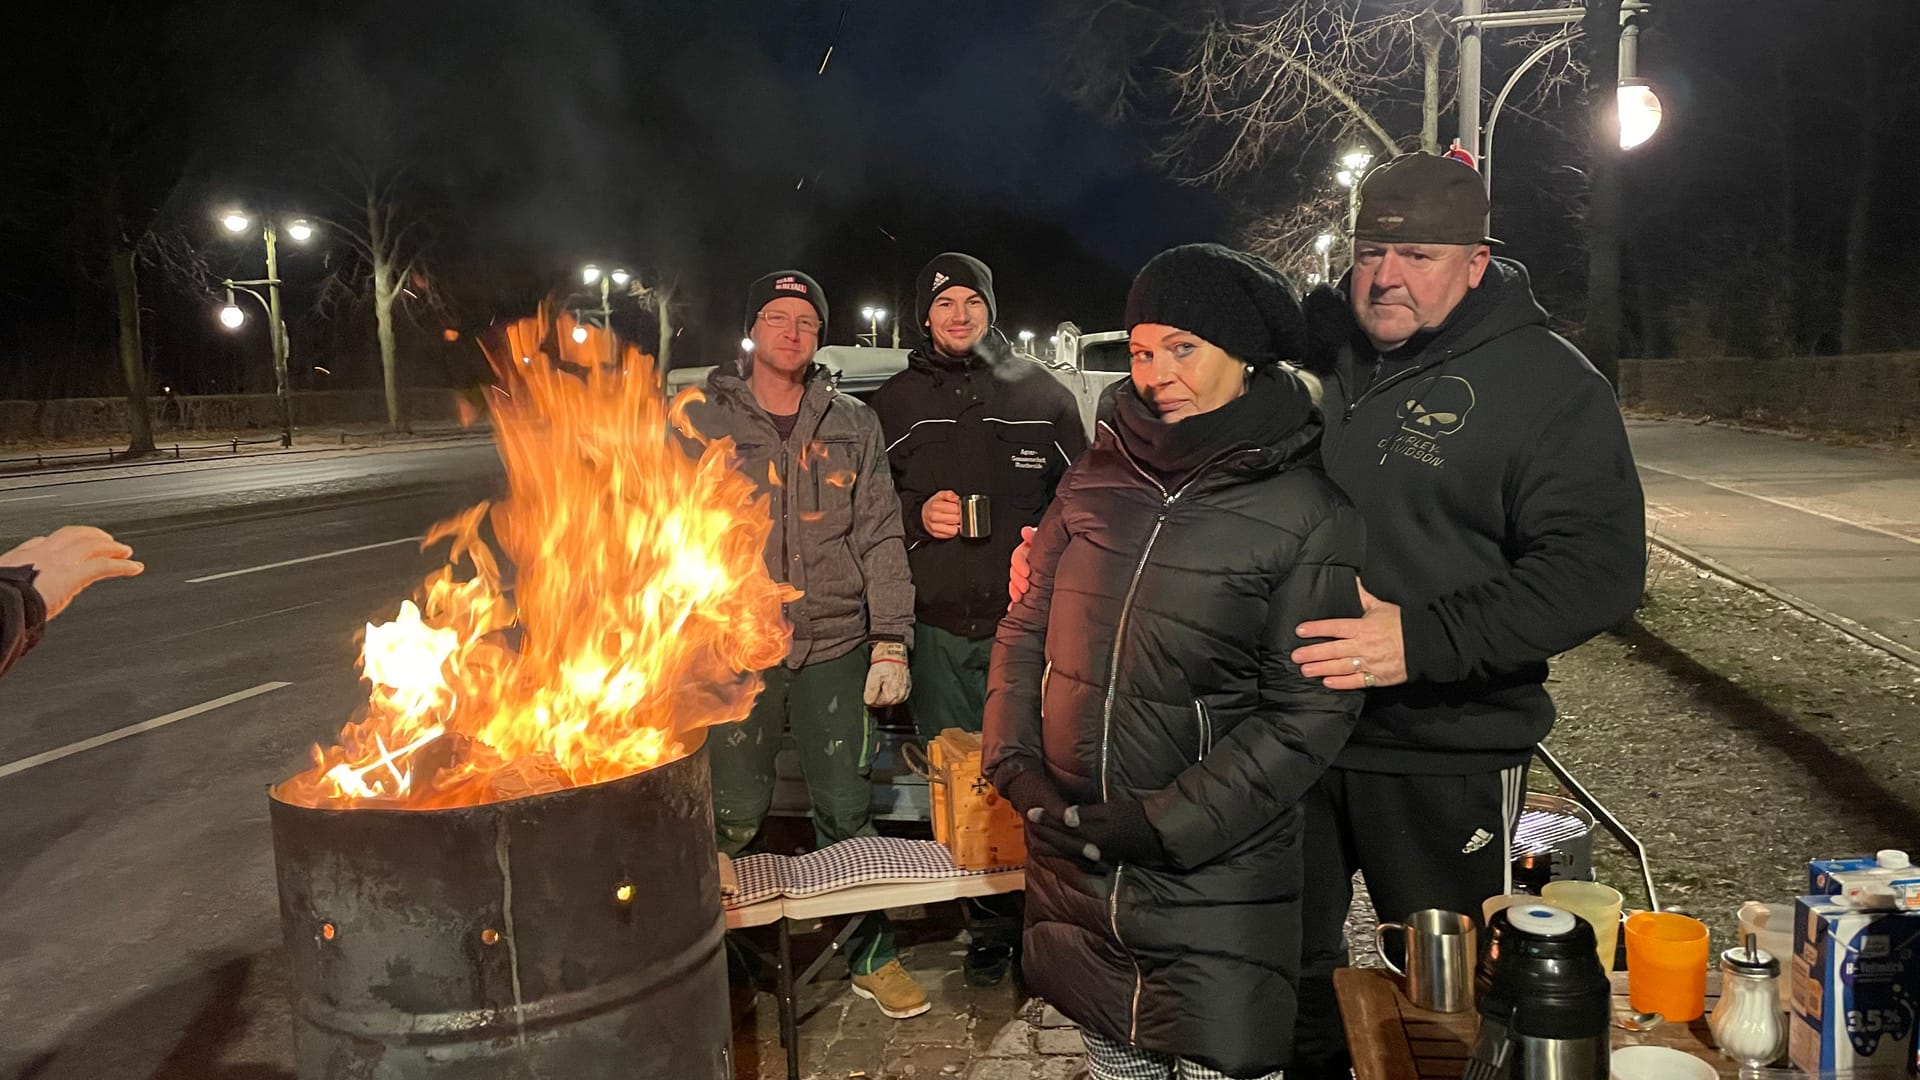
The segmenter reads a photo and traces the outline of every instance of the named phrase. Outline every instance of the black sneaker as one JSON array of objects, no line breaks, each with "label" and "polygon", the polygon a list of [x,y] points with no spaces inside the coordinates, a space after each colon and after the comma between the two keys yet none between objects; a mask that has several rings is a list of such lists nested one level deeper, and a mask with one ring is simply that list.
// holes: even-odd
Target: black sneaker
[{"label": "black sneaker", "polygon": [[1009,945],[991,943],[969,944],[963,963],[964,978],[968,986],[984,988],[998,985],[1007,978],[1013,963],[1013,950]]}]

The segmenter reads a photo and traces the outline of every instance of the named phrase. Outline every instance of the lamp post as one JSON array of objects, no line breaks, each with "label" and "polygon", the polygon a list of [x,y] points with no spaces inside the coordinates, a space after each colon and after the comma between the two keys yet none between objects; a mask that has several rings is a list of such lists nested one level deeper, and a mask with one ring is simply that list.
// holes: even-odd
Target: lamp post
[{"label": "lamp post", "polygon": [[[1587,15],[1584,7],[1555,8],[1532,11],[1485,12],[1484,0],[1462,0],[1462,14],[1451,20],[1460,33],[1461,64],[1459,117],[1460,145],[1477,155],[1484,184],[1491,194],[1494,138],[1502,110],[1525,73],[1561,47],[1568,46],[1584,33],[1579,21]],[[1617,98],[1620,111],[1620,148],[1631,149],[1650,139],[1661,122],[1662,107],[1650,84],[1638,77],[1639,19],[1652,9],[1644,0],[1623,0],[1621,12]],[[1565,27],[1534,50],[1512,72],[1488,110],[1483,128],[1479,111],[1480,85],[1480,34],[1486,29],[1551,26]]]},{"label": "lamp post", "polygon": [[1342,168],[1335,172],[1335,180],[1349,190],[1345,232],[1348,244],[1350,264],[1354,257],[1354,233],[1357,226],[1358,188],[1372,159],[1372,155],[1364,151],[1353,151],[1342,156],[1340,160]]},{"label": "lamp post", "polygon": [[[220,313],[222,322],[234,330],[244,323],[244,314],[232,301],[232,292],[237,286],[265,285],[268,294],[263,301],[268,316],[278,403],[282,421],[281,446],[290,447],[293,422],[288,377],[288,340],[282,317],[277,260],[277,234],[272,215],[262,214],[261,221],[266,260],[266,277],[262,279],[224,280],[229,300]],[[221,216],[221,224],[230,234],[239,235],[251,229],[254,220],[243,211],[231,210]],[[311,240],[316,231],[306,219],[295,218],[287,223],[288,237],[297,243],[305,243]]]},{"label": "lamp post", "polygon": [[873,347],[878,347],[878,323],[886,318],[886,310],[877,306],[867,306],[862,308],[861,316],[869,322],[868,344]]},{"label": "lamp post", "polygon": [[581,275],[583,283],[589,286],[598,284],[601,304],[602,325],[607,333],[609,345],[609,362],[617,365],[618,355],[611,324],[611,301],[612,289],[616,287],[623,289],[631,282],[631,274],[623,268],[616,268],[609,272],[603,272],[598,265],[589,263],[582,268]]},{"label": "lamp post", "polygon": [[1319,275],[1321,281],[1331,280],[1330,267],[1330,252],[1335,239],[1331,233],[1321,233],[1314,239],[1314,248],[1319,257],[1320,268]]},{"label": "lamp post", "polygon": [[1033,355],[1032,345],[1035,335],[1031,330],[1021,329],[1017,335],[1021,343],[1022,350],[1029,356]]}]

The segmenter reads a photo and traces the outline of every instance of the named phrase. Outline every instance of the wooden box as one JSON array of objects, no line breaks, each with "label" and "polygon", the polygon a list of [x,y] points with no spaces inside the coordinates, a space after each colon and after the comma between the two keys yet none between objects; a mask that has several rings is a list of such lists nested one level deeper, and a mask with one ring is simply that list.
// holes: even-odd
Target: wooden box
[{"label": "wooden box", "polygon": [[981,735],[949,727],[931,742],[927,751],[932,823],[935,839],[948,849],[957,867],[971,870],[1025,865],[1024,825],[1017,812],[982,774]]}]

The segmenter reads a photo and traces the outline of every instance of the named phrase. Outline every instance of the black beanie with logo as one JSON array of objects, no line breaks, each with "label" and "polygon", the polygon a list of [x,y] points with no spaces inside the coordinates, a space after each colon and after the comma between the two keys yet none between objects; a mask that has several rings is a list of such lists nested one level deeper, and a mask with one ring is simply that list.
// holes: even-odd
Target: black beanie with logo
[{"label": "black beanie with logo", "polygon": [[1129,329],[1143,323],[1162,324],[1192,333],[1248,364],[1303,361],[1307,348],[1307,332],[1301,308],[1285,278],[1268,263],[1253,256],[1215,244],[1191,244],[1173,248],[1156,255],[1138,272],[1128,294],[1124,325]]},{"label": "black beanie with logo", "polygon": [[916,303],[917,325],[925,329],[929,321],[931,305],[941,292],[956,286],[963,286],[979,293],[987,306],[990,326],[997,321],[997,304],[993,289],[992,271],[981,260],[963,253],[949,252],[938,255],[922,268],[916,277]]},{"label": "black beanie with logo", "polygon": [[806,273],[795,270],[783,270],[766,275],[754,281],[748,288],[744,334],[750,337],[757,317],[767,304],[782,297],[792,297],[804,300],[815,309],[821,325],[817,341],[824,341],[828,320],[828,307],[826,298],[818,282]]}]

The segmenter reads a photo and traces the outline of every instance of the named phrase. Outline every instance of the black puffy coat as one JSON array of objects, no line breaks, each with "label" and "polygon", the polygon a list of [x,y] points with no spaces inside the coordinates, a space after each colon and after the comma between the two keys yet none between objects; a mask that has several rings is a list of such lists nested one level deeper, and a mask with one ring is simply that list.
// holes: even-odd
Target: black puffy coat
[{"label": "black puffy coat", "polygon": [[1032,586],[1001,623],[994,651],[985,721],[986,772],[1003,793],[1022,770],[1041,769],[1072,805],[1138,798],[1166,853],[1166,865],[1090,866],[1029,844],[1024,970],[1033,988],[1081,1026],[1152,1051],[1187,1057],[1234,1076],[1282,1068],[1290,1058],[1300,942],[1301,798],[1336,755],[1351,729],[1363,695],[1327,690],[1289,661],[1299,622],[1360,615],[1356,577],[1365,542],[1361,518],[1317,465],[1320,417],[1316,414],[1272,445],[1230,448],[1173,490],[1129,455],[1113,425],[1103,420],[1092,451],[1065,478],[1032,543]]}]

